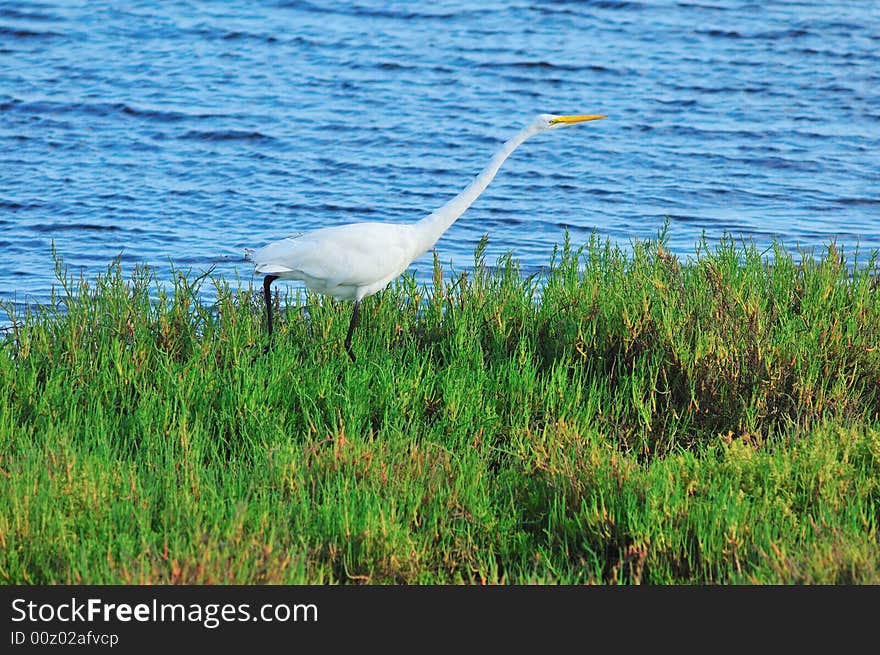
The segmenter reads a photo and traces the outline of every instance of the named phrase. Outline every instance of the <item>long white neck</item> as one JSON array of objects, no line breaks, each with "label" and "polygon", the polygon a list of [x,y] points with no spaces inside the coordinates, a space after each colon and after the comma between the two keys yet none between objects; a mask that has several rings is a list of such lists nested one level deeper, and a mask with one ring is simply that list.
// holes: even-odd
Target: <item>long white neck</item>
[{"label": "long white neck", "polygon": [[517,147],[538,131],[535,126],[530,124],[503,144],[483,171],[476,176],[473,180],[463,191],[423,219],[417,222],[414,226],[417,233],[418,245],[416,257],[430,249],[442,235],[471,205],[483,192],[491,182],[504,162]]}]

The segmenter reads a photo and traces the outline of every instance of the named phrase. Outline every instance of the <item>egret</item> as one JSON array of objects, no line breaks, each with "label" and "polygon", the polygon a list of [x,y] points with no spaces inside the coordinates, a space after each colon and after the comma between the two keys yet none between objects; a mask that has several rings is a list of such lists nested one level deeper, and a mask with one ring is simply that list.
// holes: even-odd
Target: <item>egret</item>
[{"label": "egret", "polygon": [[601,119],[605,115],[561,115],[541,114],[504,143],[486,166],[462,192],[419,221],[407,224],[364,222],[319,228],[273,242],[249,254],[257,273],[265,275],[263,285],[268,335],[271,344],[273,319],[270,286],[277,279],[302,281],[309,290],[341,300],[353,300],[353,309],[344,346],[353,363],[356,359],[350,343],[359,319],[359,306],[363,299],[384,289],[390,282],[403,273],[414,260],[433,246],[438,240],[484,191],[512,152],[526,140],[540,133],[583,122]]}]

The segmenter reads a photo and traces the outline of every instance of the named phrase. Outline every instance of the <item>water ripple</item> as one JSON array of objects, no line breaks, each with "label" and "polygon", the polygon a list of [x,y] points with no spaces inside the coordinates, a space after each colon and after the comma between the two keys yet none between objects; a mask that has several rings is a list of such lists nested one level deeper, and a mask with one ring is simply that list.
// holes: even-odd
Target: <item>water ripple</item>
[{"label": "water ripple", "polygon": [[235,130],[227,130],[205,131],[191,130],[181,135],[179,138],[212,141],[266,141],[270,142],[276,140],[272,137],[255,131]]},{"label": "water ripple", "polygon": [[[51,245],[78,271],[98,272],[121,251],[127,265],[146,261],[167,276],[169,260],[250,280],[251,269],[240,261],[242,250],[297,231],[356,220],[414,221],[442,204],[466,184],[504,140],[535,112],[608,113],[606,120],[528,141],[505,164],[495,181],[436,246],[444,264],[467,268],[481,235],[489,233],[488,261],[512,249],[527,270],[541,270],[568,229],[576,240],[596,233],[628,248],[631,237],[652,238],[667,223],[671,250],[687,257],[703,234],[712,242],[726,232],[764,244],[778,236],[810,248],[836,238],[840,246],[880,247],[880,94],[880,33],[871,3],[758,3],[741,0],[553,2],[549,3],[353,0],[324,3],[290,0],[257,5],[220,0],[209,3],[37,3],[7,0],[0,9],[0,243],[10,256],[0,263],[0,297],[45,299],[52,284]],[[430,252],[413,265],[420,281],[430,282]]]},{"label": "water ripple", "polygon": [[25,28],[18,28],[2,25],[0,25],[0,38],[7,37],[12,37],[18,39],[50,39],[63,36],[60,33],[46,30],[33,30]]}]

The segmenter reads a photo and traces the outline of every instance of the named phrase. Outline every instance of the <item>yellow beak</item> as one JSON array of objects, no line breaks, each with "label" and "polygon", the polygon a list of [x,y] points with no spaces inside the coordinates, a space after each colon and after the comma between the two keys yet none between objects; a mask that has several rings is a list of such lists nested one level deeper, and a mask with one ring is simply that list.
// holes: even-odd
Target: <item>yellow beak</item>
[{"label": "yellow beak", "polygon": [[550,120],[551,125],[560,123],[569,124],[573,124],[581,122],[590,121],[601,119],[606,117],[606,115],[566,115],[562,116],[558,116]]}]

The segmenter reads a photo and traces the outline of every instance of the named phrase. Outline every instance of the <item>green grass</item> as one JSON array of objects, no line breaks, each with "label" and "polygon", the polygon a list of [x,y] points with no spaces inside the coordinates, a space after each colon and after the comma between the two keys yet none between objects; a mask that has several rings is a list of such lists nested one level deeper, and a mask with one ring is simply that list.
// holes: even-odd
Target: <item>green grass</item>
[{"label": "green grass", "polygon": [[[177,271],[167,289],[145,268],[125,278],[117,261],[97,280],[73,280],[59,262],[60,293],[49,306],[12,317],[0,347],[0,580],[7,584],[226,583],[538,583],[661,584],[880,583],[880,295],[877,256],[846,261],[832,244],[819,256],[794,257],[780,245],[766,253],[728,239],[683,261],[666,253],[663,237],[621,250],[595,238],[579,249],[564,243],[544,276],[524,277],[510,256],[487,268],[479,248],[471,271],[445,280],[437,260],[431,292],[407,275],[363,305],[352,364],[342,347],[351,306],[278,286],[280,317],[273,350],[264,355],[263,306],[256,288]],[[217,303],[198,302],[208,284]]]}]

